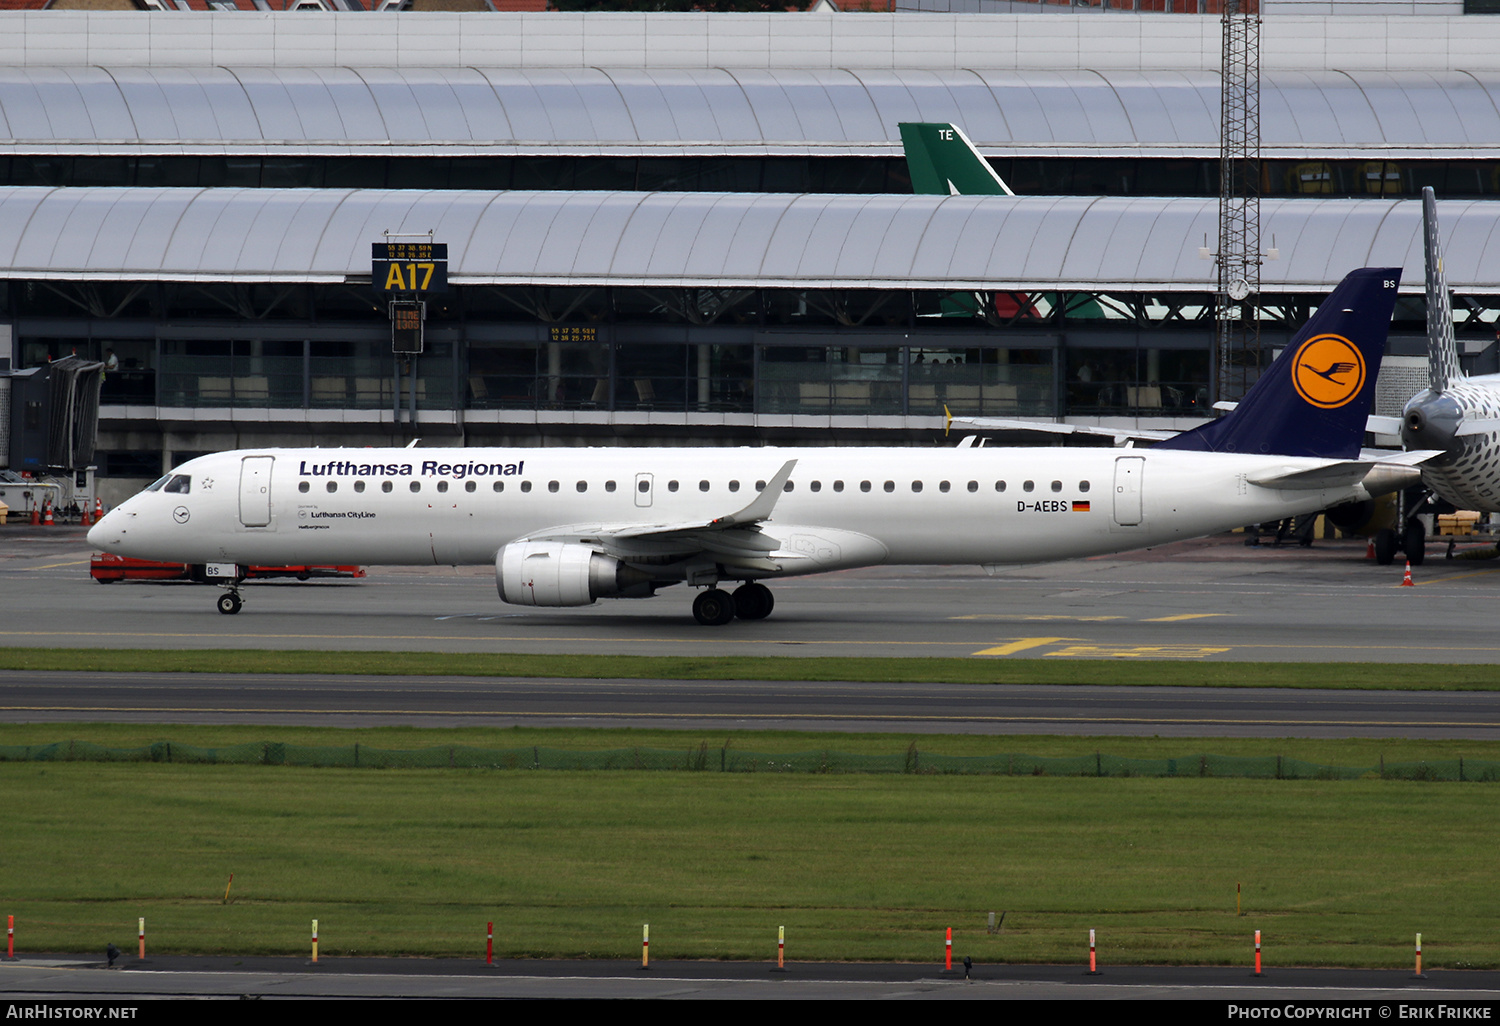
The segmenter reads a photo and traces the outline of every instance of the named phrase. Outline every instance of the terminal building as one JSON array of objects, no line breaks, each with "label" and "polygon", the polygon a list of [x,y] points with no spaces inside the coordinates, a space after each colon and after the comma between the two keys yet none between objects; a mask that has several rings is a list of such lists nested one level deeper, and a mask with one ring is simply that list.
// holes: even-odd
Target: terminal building
[{"label": "terminal building", "polygon": [[[966,14],[726,15],[71,13],[0,14],[0,359],[19,372],[70,355],[105,363],[99,420],[100,491],[111,502],[181,458],[217,449],[278,444],[696,444],[938,442],[945,412],[1180,428],[1209,415],[1217,197],[1219,19],[1199,16]],[[1461,340],[1472,369],[1495,370],[1500,230],[1500,23],[1477,15],[1266,16],[1262,33],[1262,339],[1274,349],[1352,267],[1404,265],[1406,276],[1391,352],[1416,358],[1422,330],[1419,189],[1438,189]],[[904,120],[959,123],[1019,195],[1012,198],[911,196],[896,125]],[[372,275],[375,244],[446,246],[446,289],[427,293],[421,355],[393,353],[390,295]]]}]

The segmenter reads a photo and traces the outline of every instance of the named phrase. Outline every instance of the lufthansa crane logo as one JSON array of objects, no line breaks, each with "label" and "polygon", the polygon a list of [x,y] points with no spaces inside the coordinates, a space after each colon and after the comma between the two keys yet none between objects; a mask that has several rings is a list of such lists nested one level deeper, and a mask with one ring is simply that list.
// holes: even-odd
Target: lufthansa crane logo
[{"label": "lufthansa crane logo", "polygon": [[1342,336],[1324,333],[1309,339],[1295,354],[1292,370],[1292,380],[1297,392],[1305,401],[1319,408],[1332,409],[1344,406],[1360,393],[1366,378],[1366,363],[1358,347]]}]

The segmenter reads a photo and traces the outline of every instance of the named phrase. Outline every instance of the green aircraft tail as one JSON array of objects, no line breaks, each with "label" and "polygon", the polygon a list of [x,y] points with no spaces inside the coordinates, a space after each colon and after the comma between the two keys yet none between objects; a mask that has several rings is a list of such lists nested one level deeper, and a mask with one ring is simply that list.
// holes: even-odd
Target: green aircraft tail
[{"label": "green aircraft tail", "polygon": [[942,195],[1014,195],[960,128],[948,123],[898,123],[907,160],[914,193]]}]

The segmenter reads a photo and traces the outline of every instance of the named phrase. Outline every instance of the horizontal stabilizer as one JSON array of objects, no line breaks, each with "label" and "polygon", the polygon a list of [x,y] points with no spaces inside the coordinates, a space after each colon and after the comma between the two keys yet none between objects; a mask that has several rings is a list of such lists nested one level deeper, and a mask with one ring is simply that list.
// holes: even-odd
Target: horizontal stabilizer
[{"label": "horizontal stabilizer", "polygon": [[1460,437],[1487,434],[1493,432],[1500,431],[1500,419],[1488,418],[1465,418],[1455,434]]},{"label": "horizontal stabilizer", "polygon": [[1270,471],[1249,477],[1247,481],[1258,486],[1286,490],[1320,490],[1347,487],[1359,482],[1374,468],[1375,464],[1359,461],[1343,461],[1311,469],[1286,468],[1282,470]]},{"label": "horizontal stabilizer", "polygon": [[1437,450],[1420,450],[1405,452],[1382,452],[1378,458],[1340,461],[1309,469],[1289,467],[1279,471],[1269,471],[1246,478],[1251,484],[1285,490],[1316,490],[1344,487],[1360,482],[1376,470],[1413,469],[1412,484],[1417,479],[1413,468],[1443,453]]}]

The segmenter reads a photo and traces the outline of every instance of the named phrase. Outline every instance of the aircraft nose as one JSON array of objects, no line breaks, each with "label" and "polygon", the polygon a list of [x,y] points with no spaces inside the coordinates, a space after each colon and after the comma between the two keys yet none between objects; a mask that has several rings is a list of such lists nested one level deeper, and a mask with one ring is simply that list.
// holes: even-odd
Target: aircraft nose
[{"label": "aircraft nose", "polygon": [[125,515],[119,507],[105,514],[87,533],[86,538],[89,544],[96,548],[107,550],[114,545],[118,545],[123,539],[123,525]]}]

